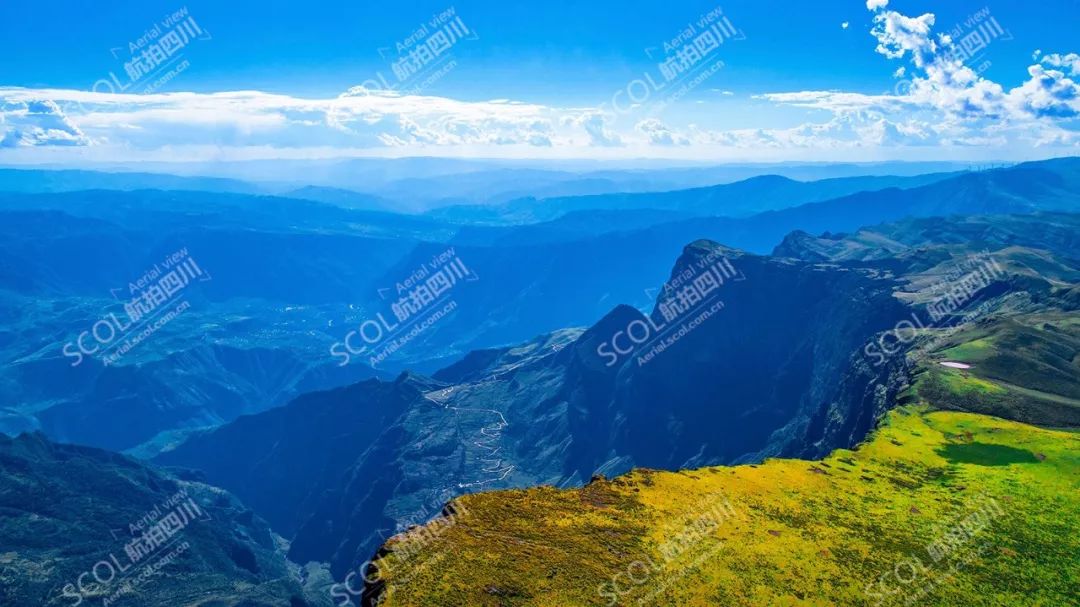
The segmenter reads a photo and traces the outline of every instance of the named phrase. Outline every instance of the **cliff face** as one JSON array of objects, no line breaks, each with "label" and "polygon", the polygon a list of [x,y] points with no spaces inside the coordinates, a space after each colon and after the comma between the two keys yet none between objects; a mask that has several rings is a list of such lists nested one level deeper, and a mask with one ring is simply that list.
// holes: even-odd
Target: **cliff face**
[{"label": "cliff face", "polygon": [[[704,240],[684,248],[650,315],[620,305],[587,331],[564,330],[515,347],[475,352],[430,378],[408,373],[391,382],[372,380],[344,389],[307,395],[280,409],[243,418],[159,456],[158,462],[202,470],[209,481],[234,491],[292,541],[291,559],[329,561],[335,575],[341,576],[368,558],[387,537],[430,518],[453,496],[476,491],[543,484],[581,485],[596,473],[614,475],[639,466],[668,469],[758,460],[767,456],[849,445],[867,431],[882,399],[872,384],[883,381],[889,369],[869,368],[852,377],[850,363],[870,337],[894,324],[906,310],[891,294],[895,283],[878,272],[832,264],[748,255]],[[822,433],[813,423],[827,410],[842,426]]]},{"label": "cliff face", "polygon": [[[476,351],[431,377],[407,373],[392,381],[373,380],[335,391],[309,394],[280,409],[248,417],[188,441],[157,461],[202,470],[209,481],[234,491],[292,541],[291,558],[327,561],[338,580],[369,558],[388,537],[430,519],[454,495],[539,485],[581,486],[597,473],[613,476],[637,467],[673,470],[721,464],[750,463],[777,456],[817,457],[858,444],[909,387],[910,356],[934,346],[933,334],[949,334],[977,318],[1034,313],[1054,307],[1070,309],[1076,272],[1067,260],[1074,241],[1063,234],[1074,218],[1053,216],[1047,225],[1009,217],[996,222],[962,220],[932,224],[918,219],[846,236],[788,238],[787,257],[755,256],[702,240],[685,247],[649,314],[619,305],[587,330],[564,330],[512,347]],[[935,322],[927,312],[961,279],[985,244],[998,270],[976,294]],[[862,243],[889,241],[890,257],[860,253]],[[1035,244],[1038,231],[1051,231],[1048,251],[1010,243]],[[962,245],[959,235],[983,234],[985,238]]]},{"label": "cliff face", "polygon": [[[874,365],[875,360],[865,356],[865,346],[849,358],[847,368],[841,375],[834,391],[811,414],[800,440],[793,443],[781,452],[781,456],[811,459],[822,458],[838,448],[854,446],[871,431],[886,412],[896,404],[899,396],[909,387],[911,370],[907,357],[901,354],[890,358],[880,365]],[[866,345],[872,347],[873,340],[869,340]]]},{"label": "cliff face", "polygon": [[[979,583],[1003,605],[1069,603],[1076,574],[1076,434],[1047,429],[1080,426],[1080,332],[1076,320],[1076,215],[906,221],[845,236],[792,235],[782,246],[789,258],[756,258],[698,242],[686,249],[671,280],[718,252],[746,277],[724,284],[722,311],[649,358],[651,343],[610,368],[590,357],[614,327],[658,325],[677,295],[665,293],[652,317],[620,308],[578,340],[564,392],[581,436],[602,434],[607,440],[579,457],[609,471],[644,465],[612,480],[599,477],[571,491],[542,487],[465,496],[456,501],[470,515],[437,536],[423,529],[391,538],[378,552],[363,594],[367,605],[474,604],[567,605],[797,604],[811,597],[829,604],[856,606],[880,600],[912,603],[934,592],[934,604],[975,605],[984,598],[969,589]],[[897,575],[897,564],[907,561],[918,584]],[[757,462],[761,465],[714,467],[710,463]],[[889,242],[886,257],[868,243]],[[818,460],[772,459],[776,455]]]},{"label": "cliff face", "polygon": [[[703,241],[689,246],[676,265],[669,285],[686,275],[692,283],[704,268],[724,265],[731,275],[717,291],[722,308],[695,327],[693,314],[678,321],[679,330],[690,327],[682,338],[647,362],[647,354],[637,355],[621,369],[614,409],[620,413],[614,441],[640,465],[667,469],[754,460],[781,453],[800,451],[808,443],[807,426],[813,416],[831,404],[851,400],[853,387],[844,382],[867,340],[898,322],[906,310],[892,295],[895,282],[872,271],[842,266],[745,255]],[[650,319],[661,324],[665,307],[678,302],[678,288],[661,297]],[[856,385],[878,380],[882,369],[870,369]]]}]

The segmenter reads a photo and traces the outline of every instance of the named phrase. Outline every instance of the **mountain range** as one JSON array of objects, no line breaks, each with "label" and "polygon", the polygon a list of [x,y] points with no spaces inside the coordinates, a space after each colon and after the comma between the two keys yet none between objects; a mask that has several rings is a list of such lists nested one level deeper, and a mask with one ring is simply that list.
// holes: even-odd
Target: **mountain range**
[{"label": "mountain range", "polygon": [[[908,310],[892,329],[872,336],[861,354],[848,359],[843,384],[869,371],[873,378],[817,408],[796,448],[740,459],[745,465],[713,466],[697,461],[675,466],[643,465],[609,480],[600,474],[578,488],[534,487],[459,496],[427,525],[402,530],[356,570],[364,574],[365,588],[353,596],[362,605],[470,604],[575,605],[799,604],[810,599],[845,605],[911,603],[932,595],[931,605],[977,605],[989,591],[1001,605],[1069,604],[1075,595],[1077,483],[1076,431],[1080,426],[1080,326],[1076,323],[1077,214],[1047,214],[916,219],[817,237],[793,232],[776,251],[780,258],[881,276]],[[635,444],[662,447],[674,428],[659,416],[643,429]],[[723,405],[731,388],[755,384],[742,377],[725,381],[712,391],[711,406]],[[704,354],[680,356],[671,375],[687,375],[690,386],[709,381],[685,372]],[[765,336],[777,332],[773,324],[744,318]],[[657,410],[667,412],[673,405],[651,392]],[[700,418],[698,424],[719,435],[716,424]],[[851,310],[835,310],[829,315],[850,318]],[[956,291],[976,280],[979,288]],[[726,414],[736,423],[747,416]]]},{"label": "mountain range", "polygon": [[[587,330],[557,332],[514,347],[477,351],[428,377],[407,373],[390,382],[375,380],[346,389],[308,396],[284,407],[238,420],[158,456],[159,463],[204,471],[209,481],[231,490],[293,539],[292,559],[329,561],[336,576],[364,562],[385,534],[432,513],[431,501],[484,488],[581,485],[595,474],[617,475],[637,467],[673,470],[746,462],[781,456],[817,457],[857,444],[910,383],[908,362],[902,354],[880,361],[871,355],[882,334],[921,315],[948,276],[986,248],[1002,269],[960,311],[980,310],[981,316],[1076,310],[1074,292],[1062,285],[1075,277],[1074,241],[1041,240],[1048,227],[1074,234],[1078,215],[1053,215],[914,220],[871,228],[851,237],[831,236],[829,242],[879,240],[909,243],[890,257],[834,262],[794,247],[810,237],[793,234],[778,248],[785,256],[755,256],[703,241],[690,244],[676,263],[650,316],[620,305]],[[727,269],[712,299],[676,319],[665,318],[680,291],[717,263]],[[1052,425],[1076,425],[1076,409],[1049,400],[1038,415],[999,412],[999,416]],[[972,224],[1012,231],[1010,242],[960,239]],[[330,431],[334,443],[353,447],[318,451],[317,462],[307,461]],[[932,241],[918,230],[932,223],[939,239]],[[1028,264],[1030,259],[1055,260],[1036,272]],[[1063,342],[1065,352],[1076,352],[1074,342]]]},{"label": "mountain range", "polygon": [[[636,308],[648,306],[686,244],[703,238],[759,254],[768,253],[793,231],[838,233],[894,219],[956,213],[1016,213],[1071,208],[1079,164],[1075,159],[1061,159],[978,173],[965,173],[907,189],[885,189],[743,217],[671,217],[666,210],[579,211],[549,222],[486,228],[456,226],[432,218],[358,210],[282,197],[176,191],[95,191],[1,195],[0,304],[10,322],[0,346],[9,362],[0,380],[7,404],[0,421],[9,432],[39,428],[55,438],[148,453],[176,440],[174,434],[210,427],[284,403],[308,389],[328,388],[375,375],[389,379],[406,368],[430,374],[475,349],[506,346],[567,327],[591,326],[622,302]],[[62,348],[105,316],[119,312],[130,284],[172,252],[186,250],[212,280],[200,281],[190,292],[190,309],[110,369],[100,369],[93,358],[74,368]],[[451,249],[477,280],[453,290],[454,309],[384,359],[350,355],[347,366],[329,352],[368,319],[388,316],[406,278]],[[835,187],[760,177],[731,186],[752,200],[777,182],[798,201]],[[182,388],[153,369],[184,360],[184,376],[201,377],[199,389]],[[120,430],[102,412],[119,408],[134,421]],[[83,386],[59,397],[49,386]],[[260,370],[241,378],[227,371],[231,368]],[[28,319],[19,310],[37,309]]]},{"label": "mountain range", "polygon": [[[318,185],[270,192],[214,179],[55,175],[34,191],[23,171],[0,175],[15,191],[0,196],[0,405],[0,444],[4,598],[53,605],[76,597],[127,604],[320,605],[345,597],[369,604],[599,605],[639,599],[664,604],[773,604],[805,600],[820,583],[790,581],[813,573],[780,557],[787,552],[832,572],[828,602],[859,605],[877,571],[916,548],[935,521],[971,509],[975,493],[1008,502],[1031,528],[1008,521],[987,536],[1007,559],[961,575],[961,588],[991,574],[1007,605],[1028,593],[1054,605],[1066,595],[1068,541],[1056,546],[1045,540],[1073,524],[1076,463],[1069,446],[1080,420],[1080,289],[1080,159],[1066,158],[979,172],[840,177],[803,183],[775,175],[681,191],[511,198],[408,215],[386,211],[392,198]],[[141,528],[188,499],[204,517],[180,533],[191,542],[171,584],[139,579],[140,594],[129,597],[111,582],[79,588],[79,574],[124,553]],[[197,270],[179,293],[184,308],[117,361],[81,349],[107,319],[131,313],[131,299],[178,260]],[[459,271],[443,298],[417,304],[417,285],[452,266]],[[607,580],[645,558],[654,565],[645,586],[625,593]],[[380,344],[366,341],[373,322],[396,318],[402,328]],[[892,519],[876,526],[865,521],[876,505]],[[37,536],[78,538],[64,549]],[[1032,563],[1041,568],[1037,585],[1022,576]],[[62,191],[87,180],[105,189]],[[362,338],[370,347],[358,354],[346,346]],[[120,187],[141,180],[162,190]],[[672,566],[706,554],[700,566]]]}]

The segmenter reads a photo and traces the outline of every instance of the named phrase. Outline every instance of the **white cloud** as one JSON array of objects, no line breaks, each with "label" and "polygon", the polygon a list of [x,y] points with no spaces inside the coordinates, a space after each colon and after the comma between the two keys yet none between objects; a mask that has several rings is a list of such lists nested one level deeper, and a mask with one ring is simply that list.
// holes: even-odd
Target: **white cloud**
[{"label": "white cloud", "polygon": [[24,100],[0,100],[0,146],[5,148],[43,146],[78,146],[87,145],[91,142],[82,131],[69,119],[55,102],[49,99],[37,99],[31,98]]},{"label": "white cloud", "polygon": [[571,123],[576,123],[581,125],[589,135],[591,144],[599,146],[618,146],[622,145],[622,141],[619,135],[613,132],[607,125],[607,118],[605,114],[598,112],[583,115],[579,120],[572,120]]},{"label": "white cloud", "polygon": [[1036,117],[1074,118],[1080,115],[1080,86],[1059,70],[1046,70],[1041,64],[1029,66],[1028,71],[1031,78],[1019,87],[1012,89],[1005,98],[1005,103],[1017,111]]},{"label": "white cloud", "polygon": [[894,11],[885,11],[875,15],[873,28],[870,33],[879,41],[876,51],[891,59],[901,58],[910,53],[916,66],[922,68],[928,63],[937,51],[937,45],[929,35],[935,20],[934,14],[927,13],[916,18],[908,17]]},{"label": "white cloud", "polygon": [[1033,147],[1050,145],[1080,147],[1080,87],[1066,73],[1074,75],[1080,70],[1080,57],[1073,53],[1066,55],[1045,55],[1040,63],[1027,68],[1029,77],[1022,85],[1006,91],[1001,85],[980,76],[947,53],[952,42],[948,36],[933,36],[934,14],[911,17],[887,10],[875,13],[872,34],[877,40],[876,52],[892,60],[908,61],[893,72],[895,78],[909,77],[895,94],[870,95],[832,91],[807,91],[769,94],[757,96],[776,103],[827,111],[834,115],[832,122],[792,131],[799,137],[829,138],[820,145],[835,145],[855,141],[866,147],[902,145]]},{"label": "white cloud", "polygon": [[867,0],[866,5],[867,9],[873,11],[884,8],[888,5],[888,0]]},{"label": "white cloud", "polygon": [[[546,147],[557,145],[618,145],[620,136],[604,125],[604,117],[594,109],[561,108],[502,100],[467,102],[447,98],[356,90],[333,99],[308,99],[251,91],[206,94],[182,93],[143,95],[100,93],[53,89],[0,88],[0,112],[7,137],[28,144],[50,137],[53,145],[66,139],[82,144],[117,145],[143,149],[188,145],[306,147],[329,146],[367,148],[418,146],[520,145]],[[27,112],[28,106],[53,108],[51,120],[42,112]],[[41,133],[27,129],[32,119],[40,128]]]},{"label": "white cloud", "polygon": [[[49,154],[81,154],[115,160],[120,155],[137,158],[208,157],[324,157],[355,155],[480,155],[518,157],[645,157],[810,159],[865,158],[871,153],[925,158],[925,146],[939,146],[934,155],[986,153],[1003,158],[1051,147],[1075,153],[1080,147],[1080,88],[1074,80],[1080,73],[1080,55],[1041,53],[1022,84],[1008,90],[949,57],[950,38],[934,33],[934,14],[911,17],[886,9],[887,1],[869,2],[875,46],[866,48],[902,65],[887,71],[900,80],[894,93],[877,95],[839,90],[778,92],[739,97],[738,107],[767,103],[806,111],[814,119],[790,128],[763,128],[754,112],[743,112],[745,128],[722,130],[679,121],[684,106],[697,107],[689,100],[631,120],[617,119],[595,107],[563,107],[507,100],[470,101],[356,88],[332,99],[305,98],[251,91],[133,95],[50,89],[0,88],[0,148],[0,161]],[[723,96],[734,96],[731,90],[708,89]]]},{"label": "white cloud", "polygon": [[[1066,55],[1054,54],[1048,54],[1041,59],[1041,62],[1052,67],[1068,68],[1068,73],[1072,76],[1080,76],[1080,56],[1076,53],[1070,53]],[[1036,57],[1040,52],[1036,51]]]},{"label": "white cloud", "polygon": [[635,126],[636,130],[646,135],[650,143],[661,145],[688,145],[690,142],[688,137],[675,132],[658,119],[650,118],[639,122]]}]

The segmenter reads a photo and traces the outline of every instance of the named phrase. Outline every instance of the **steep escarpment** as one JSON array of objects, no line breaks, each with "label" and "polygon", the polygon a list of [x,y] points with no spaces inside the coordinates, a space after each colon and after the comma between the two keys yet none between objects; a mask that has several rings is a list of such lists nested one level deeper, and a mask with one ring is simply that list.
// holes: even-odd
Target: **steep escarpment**
[{"label": "steep escarpment", "polygon": [[582,488],[562,490],[550,487],[490,492],[458,498],[454,507],[463,514],[393,537],[381,548],[367,572],[362,604],[396,607],[446,604],[547,606],[656,605],[660,606],[822,604],[843,606],[927,604],[976,607],[991,593],[997,606],[1072,605],[1080,564],[1076,560],[1080,484],[1077,434],[1002,419],[1009,418],[1046,426],[1080,426],[1077,380],[1080,345],[1075,315],[1045,312],[995,319],[956,331],[932,330],[938,337],[911,352],[911,385],[896,399],[906,404],[884,413],[876,430],[854,449],[836,449],[820,460],[770,459],[761,464],[665,472],[642,468],[613,479],[597,478]]},{"label": "steep escarpment", "polygon": [[[308,395],[279,410],[251,416],[189,441],[159,461],[202,470],[210,480],[238,493],[291,541],[293,559],[328,561],[338,580],[371,556],[388,537],[431,519],[450,498],[467,493],[542,485],[581,486],[596,474],[614,476],[638,467],[670,470],[759,461],[769,457],[819,457],[859,443],[894,404],[910,397],[914,362],[944,347],[957,330],[1052,309],[1068,314],[1076,271],[1069,252],[1072,241],[1061,232],[1073,216],[1045,217],[1054,236],[1036,248],[1040,223],[1018,216],[993,221],[962,218],[883,225],[852,235],[789,238],[789,257],[755,256],[702,240],[684,248],[650,313],[619,305],[586,330],[564,330],[514,346],[476,351],[430,378],[409,373],[392,382],[372,380],[344,390]],[[1016,398],[993,414],[1036,423],[1072,419],[1070,410],[1054,406],[1054,398],[1025,400],[1033,381],[1017,379]],[[887,257],[859,254],[859,242],[894,242]],[[971,272],[982,272],[982,278],[944,309],[958,285],[970,283]],[[1061,374],[1067,341],[1062,338],[1050,349]],[[986,413],[967,398],[954,399],[961,410]],[[798,246],[826,240],[811,256]],[[974,231],[987,236],[964,245],[964,237]]]},{"label": "steep escarpment", "polygon": [[850,361],[871,337],[894,324],[907,308],[892,296],[895,281],[881,271],[750,255],[702,240],[685,247],[650,314],[619,305],[589,329],[560,331],[517,346],[477,351],[429,378],[409,373],[392,382],[373,380],[344,389],[307,395],[283,408],[247,417],[195,438],[158,458],[159,463],[203,470],[208,480],[236,492],[292,542],[290,555],[295,561],[326,560],[340,577],[368,558],[388,536],[431,519],[452,496],[484,490],[539,485],[582,485],[597,472],[613,476],[639,465],[667,469],[744,461],[805,450],[808,445],[848,446],[871,426],[862,417],[845,432],[813,437],[812,420],[824,409],[856,399],[850,408],[871,415],[878,405],[869,383],[885,380],[889,366],[850,378]]},{"label": "steep escarpment", "polygon": [[[1017,383],[1022,394],[996,399],[993,408],[979,407],[968,397],[965,410],[986,413],[1013,420],[1055,426],[1074,426],[1075,418],[1068,405],[1077,395],[1061,389],[1057,397],[1040,396],[1039,384],[1075,373],[1075,339],[1070,323],[1058,324],[1076,310],[1075,288],[1080,276],[1078,269],[1080,214],[1041,213],[1036,214],[913,219],[864,228],[850,234],[790,234],[774,253],[820,263],[837,263],[896,276],[897,289],[893,295],[908,306],[909,314],[889,330],[876,336],[860,355],[853,358],[842,388],[848,395],[819,410],[811,421],[806,449],[791,454],[822,458],[835,445],[857,440],[911,382],[911,360],[949,351],[954,357],[970,354],[969,349],[951,350],[956,344],[970,341],[980,344],[980,359],[972,374],[996,373],[995,378]],[[930,367],[929,377],[936,378],[943,371]]]},{"label": "steep escarpment", "polygon": [[[662,351],[654,353],[654,346],[635,353],[620,371],[620,381],[613,399],[619,418],[614,442],[640,465],[667,469],[760,459],[764,456],[799,451],[806,445],[808,420],[829,404],[858,397],[845,382],[864,384],[886,377],[888,368],[874,368],[861,375],[852,375],[852,363],[872,336],[892,326],[905,315],[905,307],[892,296],[894,281],[878,272],[849,267],[747,255],[700,241],[688,247],[667,284],[699,281],[709,267],[728,266],[730,276],[716,289],[718,306],[701,304],[672,323],[667,335],[685,334]],[[678,305],[686,287],[666,288],[649,320],[657,324],[665,322],[665,308]],[[719,308],[705,319],[700,316],[715,307]]]}]

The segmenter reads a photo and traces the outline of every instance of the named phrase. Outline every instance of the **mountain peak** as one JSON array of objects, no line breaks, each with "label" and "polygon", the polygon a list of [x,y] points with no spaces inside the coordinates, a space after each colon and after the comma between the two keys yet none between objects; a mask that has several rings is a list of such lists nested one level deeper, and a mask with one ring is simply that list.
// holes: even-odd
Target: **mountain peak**
[{"label": "mountain peak", "polygon": [[400,387],[413,389],[419,392],[423,392],[444,387],[445,383],[427,376],[420,374],[410,370],[405,370],[398,375],[393,382],[396,387]]},{"label": "mountain peak", "polygon": [[[721,255],[725,257],[734,258],[740,257],[746,254],[744,251],[724,245],[709,239],[698,239],[685,246],[683,250],[683,255],[705,256],[712,255]],[[675,265],[678,265],[678,260]]]}]

